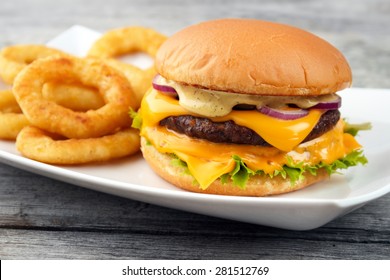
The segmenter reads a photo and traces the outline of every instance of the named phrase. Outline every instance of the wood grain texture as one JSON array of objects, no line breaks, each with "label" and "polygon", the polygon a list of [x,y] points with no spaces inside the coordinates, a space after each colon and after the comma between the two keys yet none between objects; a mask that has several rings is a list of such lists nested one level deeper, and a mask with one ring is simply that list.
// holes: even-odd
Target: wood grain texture
[{"label": "wood grain texture", "polygon": [[2,170],[1,178],[8,178],[6,183],[1,183],[0,194],[0,257],[4,259],[24,258],[29,259],[41,258],[48,259],[68,258],[73,259],[118,259],[122,258],[141,259],[165,258],[170,259],[211,259],[215,258],[238,259],[387,259],[390,255],[390,233],[389,196],[385,196],[365,206],[318,229],[310,231],[289,231],[214,218],[156,206],[88,190],[5,166]]},{"label": "wood grain texture", "polygon": [[[320,228],[309,231],[288,231],[209,217],[156,206],[92,191],[29,173],[0,163],[0,259],[148,259],[158,258],[169,259],[390,259],[390,195],[385,196],[345,216],[339,218]],[[312,1],[306,0],[292,1],[209,1],[164,1],[86,0],[30,1],[14,0],[0,2],[0,47],[20,43],[44,43],[72,25],[79,24],[101,31],[123,26],[140,25],[152,27],[168,35],[188,25],[203,20],[225,17],[237,17],[258,18],[288,23],[309,30],[331,42],[343,52],[352,65],[355,87],[390,87],[390,36],[390,2],[386,0],[360,1],[347,0],[329,1]]]}]

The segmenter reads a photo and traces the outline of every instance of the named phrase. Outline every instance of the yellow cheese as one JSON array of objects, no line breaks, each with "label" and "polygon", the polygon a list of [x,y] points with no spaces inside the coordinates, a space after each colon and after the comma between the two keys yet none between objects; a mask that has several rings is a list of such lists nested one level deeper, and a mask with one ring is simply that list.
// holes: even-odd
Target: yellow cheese
[{"label": "yellow cheese", "polygon": [[281,170],[283,165],[287,164],[287,157],[291,158],[294,163],[304,162],[305,164],[314,165],[320,162],[331,163],[343,157],[352,151],[361,147],[351,135],[343,133],[343,124],[341,120],[335,128],[319,137],[315,139],[298,146],[297,148],[287,153],[271,147],[263,147],[257,146],[214,143],[210,146],[210,142],[204,140],[191,138],[187,136],[170,131],[163,127],[156,126],[152,127],[146,127],[142,129],[142,136],[146,137],[157,150],[162,153],[171,153],[175,154],[182,160],[186,162],[191,173],[198,182],[202,188],[207,188],[211,183],[222,175],[228,173],[233,170],[235,166],[235,162],[232,158],[233,154],[239,156],[248,167],[254,171],[261,170],[268,174],[273,174],[275,170]]},{"label": "yellow cheese", "polygon": [[[320,110],[310,110],[308,116],[294,120],[282,120],[268,116],[253,110],[254,111],[231,111],[228,115],[221,117],[216,117],[208,118],[215,122],[219,122],[232,120],[238,125],[244,126],[253,130],[271,145],[283,151],[289,151],[302,142],[313,129],[324,111]],[[166,96],[155,90],[151,90],[144,99],[142,106],[142,114],[148,117],[143,117],[146,126],[152,126],[157,125],[159,121],[169,116],[192,115],[202,117],[202,116],[190,112],[179,105],[179,101],[171,97]]]}]

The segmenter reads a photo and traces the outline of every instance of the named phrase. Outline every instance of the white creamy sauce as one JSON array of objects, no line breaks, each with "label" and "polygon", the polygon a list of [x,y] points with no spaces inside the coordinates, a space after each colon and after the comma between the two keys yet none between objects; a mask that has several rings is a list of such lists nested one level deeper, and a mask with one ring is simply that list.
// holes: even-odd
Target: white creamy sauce
[{"label": "white creamy sauce", "polygon": [[239,104],[255,105],[259,107],[266,106],[273,108],[280,108],[284,107],[288,104],[294,104],[301,108],[309,108],[319,103],[334,100],[337,95],[335,94],[329,94],[317,96],[264,96],[245,94],[237,94],[219,91],[208,90],[182,84],[160,77],[159,83],[167,85],[174,88],[177,92],[179,97],[179,104],[184,108],[192,112],[209,117],[218,117],[227,115],[231,112],[233,107]]}]

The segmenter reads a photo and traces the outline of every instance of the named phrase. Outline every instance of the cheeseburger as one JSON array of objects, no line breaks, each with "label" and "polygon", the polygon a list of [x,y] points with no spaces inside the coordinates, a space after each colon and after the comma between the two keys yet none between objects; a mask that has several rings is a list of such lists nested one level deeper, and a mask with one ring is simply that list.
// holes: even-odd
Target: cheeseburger
[{"label": "cheeseburger", "polygon": [[341,99],[337,92],[351,86],[351,70],[344,56],[333,46],[316,36],[300,29],[282,24],[250,19],[221,19],[201,23],[184,29],[170,37],[159,49],[155,61],[158,74],[153,81],[153,86],[144,97],[139,115],[143,124],[138,121],[141,131],[143,156],[157,174],[177,187],[196,192],[227,195],[264,196],[285,193],[303,188],[326,178],[338,170],[366,162],[359,144],[352,134],[345,132],[345,123],[340,116]]}]

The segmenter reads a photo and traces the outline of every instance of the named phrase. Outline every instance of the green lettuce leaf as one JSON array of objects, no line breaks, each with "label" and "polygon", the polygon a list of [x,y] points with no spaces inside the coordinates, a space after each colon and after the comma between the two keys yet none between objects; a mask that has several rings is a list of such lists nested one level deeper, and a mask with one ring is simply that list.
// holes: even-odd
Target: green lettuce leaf
[{"label": "green lettuce leaf", "polygon": [[248,181],[249,177],[256,174],[257,173],[247,167],[240,157],[236,155],[233,155],[232,157],[236,163],[234,170],[232,170],[229,174],[233,182],[233,184],[239,187],[244,189],[247,181]]},{"label": "green lettuce leaf", "polygon": [[[182,160],[174,154],[170,154],[172,158],[171,160],[171,164],[174,166],[179,167],[181,170],[181,174],[184,175],[188,175],[192,176],[190,171],[186,162]],[[193,179],[192,184],[195,185],[199,185],[198,181],[194,178]]]},{"label": "green lettuce leaf", "polygon": [[371,123],[369,122],[357,124],[353,124],[349,123],[345,118],[344,121],[345,124],[344,128],[344,132],[352,135],[355,136],[357,135],[359,131],[364,130],[370,130],[372,127]]},{"label": "green lettuce leaf", "polygon": [[303,179],[307,173],[314,175],[316,175],[319,169],[324,168],[328,173],[330,175],[337,172],[342,169],[346,169],[353,166],[360,164],[364,165],[368,162],[366,157],[363,154],[363,150],[357,150],[350,153],[344,157],[329,164],[321,163],[314,165],[306,165],[302,162],[298,163],[294,163],[290,157],[287,158],[288,163],[284,165],[281,170],[277,170],[270,174],[265,174],[262,170],[254,171],[247,167],[240,157],[236,155],[232,157],[236,162],[236,166],[234,170],[229,173],[222,176],[223,177],[222,182],[227,182],[229,177],[233,182],[233,184],[241,188],[244,188],[250,176],[257,174],[268,176],[272,178],[280,176],[284,179],[289,179],[292,186]]},{"label": "green lettuce leaf", "polygon": [[[247,167],[240,157],[236,155],[232,156],[236,163],[235,167],[231,172],[224,174],[220,177],[222,184],[225,184],[232,180],[233,184],[241,189],[245,189],[246,184],[250,177],[256,175],[262,175],[272,178],[280,176],[284,179],[289,179],[292,186],[304,178],[306,174],[316,175],[319,169],[323,168],[327,171],[329,175],[336,173],[340,170],[355,166],[360,164],[363,165],[367,164],[367,159],[363,154],[363,150],[357,150],[350,153],[343,158],[336,161],[330,164],[321,163],[314,165],[306,165],[303,163],[294,163],[291,158],[287,158],[288,163],[283,166],[281,170],[276,170],[271,174],[266,174],[264,171],[260,170],[255,171]],[[187,165],[183,160],[179,159],[176,155],[172,154],[172,159],[171,163],[175,166],[181,167],[183,171],[182,174],[191,175]],[[198,184],[194,178],[194,184]]]},{"label": "green lettuce leaf", "polygon": [[142,126],[142,118],[140,112],[134,111],[131,107],[129,111],[129,115],[133,120],[131,127],[132,125],[132,127],[140,130]]},{"label": "green lettuce leaf", "polygon": [[191,174],[189,170],[188,166],[186,162],[182,160],[174,154],[171,154],[172,160],[171,158],[171,163],[173,166],[180,167],[182,169],[182,173],[185,174],[189,175]]}]

